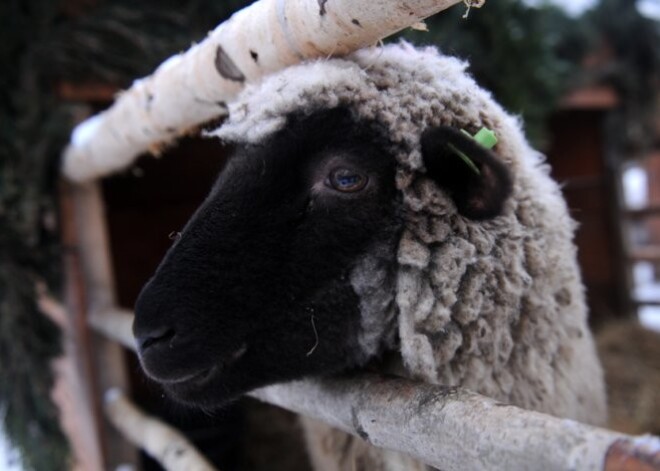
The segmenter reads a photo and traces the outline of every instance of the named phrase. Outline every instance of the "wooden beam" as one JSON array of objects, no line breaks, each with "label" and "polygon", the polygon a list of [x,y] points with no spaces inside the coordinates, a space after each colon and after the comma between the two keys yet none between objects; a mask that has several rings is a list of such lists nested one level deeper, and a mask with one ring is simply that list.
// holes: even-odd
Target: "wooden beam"
[{"label": "wooden beam", "polygon": [[105,406],[106,416],[125,438],[146,452],[160,464],[167,471],[215,471],[215,469],[206,459],[180,432],[154,417],[147,415],[128,399],[120,389],[114,388],[107,391],[105,395]]},{"label": "wooden beam", "polygon": [[88,320],[90,326],[98,332],[109,338],[113,338],[123,346],[129,350],[136,351],[135,343],[132,332],[133,315],[131,311],[113,308],[107,310],[90,313]]},{"label": "wooden beam", "polygon": [[54,362],[55,384],[51,394],[60,411],[60,422],[71,446],[73,462],[72,470],[98,470],[103,468],[102,429],[102,417],[95,387],[95,372],[90,361],[91,355],[91,345],[85,317],[87,301],[84,290],[82,270],[78,251],[74,204],[66,184],[61,184],[59,190],[59,200],[60,232],[63,249],[62,261],[64,280],[63,306],[59,304],[47,294],[44,287],[40,287],[39,304],[40,310],[58,324],[62,331],[63,355]]},{"label": "wooden beam", "polygon": [[629,259],[633,261],[647,261],[656,263],[660,263],[660,246],[647,246],[643,247],[638,247],[631,250],[628,255]]},{"label": "wooden beam", "polygon": [[108,104],[112,102],[121,89],[117,85],[102,83],[84,83],[60,82],[55,85],[55,92],[58,98],[65,101]]},{"label": "wooden beam", "polygon": [[650,306],[656,306],[660,307],[660,299],[645,299],[635,298],[634,297],[633,302],[637,307]]},{"label": "wooden beam", "polygon": [[660,205],[654,205],[646,207],[637,209],[628,209],[621,211],[625,218],[626,217],[630,219],[640,219],[657,216],[660,216]]},{"label": "wooden beam", "polygon": [[[634,437],[564,419],[554,417],[504,404],[460,388],[451,388],[404,379],[370,374],[361,374],[350,377],[300,381],[266,387],[251,393],[253,397],[303,415],[317,419],[361,438],[376,446],[405,453],[425,463],[447,471],[497,469],[512,471],[533,469],[558,470],[660,471],[660,438],[651,436]],[[134,346],[132,339],[123,338],[127,329],[117,328],[122,322],[113,322],[103,329],[104,333],[122,344]]]},{"label": "wooden beam", "polygon": [[[344,55],[361,48],[375,45],[383,38],[395,33],[455,4],[461,0],[336,0],[330,1],[308,0],[259,0],[234,15],[215,29],[202,41],[183,53],[171,57],[159,66],[153,74],[137,81],[121,95],[112,107],[80,124],[73,133],[70,144],[64,154],[64,173],[73,180],[83,181],[103,176],[129,166],[137,156],[147,151],[157,153],[165,146],[204,123],[226,114],[228,102],[249,82],[304,60]],[[475,6],[484,2],[470,1]]]},{"label": "wooden beam", "polygon": [[81,342],[78,354],[88,367],[85,379],[89,384],[96,417],[99,424],[99,437],[103,451],[103,469],[114,469],[122,464],[136,466],[138,461],[137,450],[124,440],[110,424],[102,419],[101,392],[111,387],[121,387],[128,390],[128,376],[124,357],[125,352],[120,345],[104,336],[88,331],[89,313],[104,311],[115,304],[114,289],[104,208],[98,183],[90,183],[83,185],[76,185],[63,183],[63,192],[71,208],[68,217],[72,239],[67,241],[66,252],[75,255],[76,266],[75,273],[76,279],[68,281],[67,286],[76,288],[79,297],[78,304],[80,310],[77,329],[80,333]]},{"label": "wooden beam", "polygon": [[560,101],[559,108],[564,109],[579,109],[602,110],[608,110],[616,107],[620,102],[619,96],[613,87],[605,85],[592,85],[578,88],[566,94]]}]

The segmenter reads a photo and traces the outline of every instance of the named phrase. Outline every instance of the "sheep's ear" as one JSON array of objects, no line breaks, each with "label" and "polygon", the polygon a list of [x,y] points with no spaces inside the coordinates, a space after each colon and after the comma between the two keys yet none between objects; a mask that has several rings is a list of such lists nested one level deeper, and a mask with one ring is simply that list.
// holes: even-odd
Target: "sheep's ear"
[{"label": "sheep's ear", "polygon": [[489,219],[498,216],[511,192],[511,177],[506,167],[493,153],[469,135],[454,128],[441,126],[426,129],[421,136],[421,148],[428,176],[436,181],[438,185],[450,194],[460,214],[475,220]]}]

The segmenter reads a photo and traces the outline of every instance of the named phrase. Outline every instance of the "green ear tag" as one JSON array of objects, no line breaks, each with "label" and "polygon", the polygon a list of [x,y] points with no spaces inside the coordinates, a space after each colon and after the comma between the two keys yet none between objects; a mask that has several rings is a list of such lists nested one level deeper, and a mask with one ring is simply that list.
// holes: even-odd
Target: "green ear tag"
[{"label": "green ear tag", "polygon": [[[473,137],[467,130],[461,129],[462,133],[474,140],[483,147],[490,150],[497,144],[498,140],[494,132],[486,127],[482,127]],[[468,156],[450,143],[448,143],[448,147],[455,153],[478,175],[480,175],[480,170]]]},{"label": "green ear tag", "polygon": [[474,136],[474,140],[478,142],[481,146],[487,149],[491,149],[497,144],[498,140],[494,132],[486,127],[482,127]]}]

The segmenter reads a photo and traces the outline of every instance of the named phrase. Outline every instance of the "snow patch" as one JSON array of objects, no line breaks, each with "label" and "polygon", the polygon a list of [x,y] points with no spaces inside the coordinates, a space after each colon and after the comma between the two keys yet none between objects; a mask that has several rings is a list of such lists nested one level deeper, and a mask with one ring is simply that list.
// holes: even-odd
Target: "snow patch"
[{"label": "snow patch", "polygon": [[636,166],[631,166],[623,172],[623,190],[626,206],[632,209],[638,209],[647,206],[648,202],[648,177],[647,173],[643,168]]},{"label": "snow patch", "polygon": [[638,10],[641,15],[646,17],[652,20],[660,21],[660,2],[657,0],[638,0],[636,5]]}]

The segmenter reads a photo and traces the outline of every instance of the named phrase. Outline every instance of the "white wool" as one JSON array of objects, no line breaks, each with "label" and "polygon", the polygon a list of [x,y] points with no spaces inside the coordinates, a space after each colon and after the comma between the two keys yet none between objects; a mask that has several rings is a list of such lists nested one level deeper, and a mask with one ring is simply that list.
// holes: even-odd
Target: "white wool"
[{"label": "white wool", "polygon": [[371,248],[364,257],[360,260],[352,271],[350,281],[355,293],[360,297],[361,329],[358,336],[358,343],[365,356],[362,361],[366,362],[382,351],[383,347],[393,348],[395,344],[397,306],[395,302],[395,293],[396,273],[392,266],[387,249],[390,245],[385,240]]},{"label": "white wool", "polygon": [[[405,43],[357,52],[347,58],[313,62],[291,67],[246,88],[229,109],[229,120],[212,134],[228,141],[258,142],[282,127],[289,112],[306,113],[339,106],[349,107],[357,118],[375,120],[386,129],[398,165],[395,185],[401,191],[406,223],[397,254],[390,255],[394,279],[383,283],[383,289],[396,291],[389,296],[369,281],[384,276],[383,259],[362,262],[352,280],[363,300],[363,324],[369,332],[361,339],[370,352],[376,348],[378,335],[390,339],[382,327],[396,314],[401,358],[407,375],[447,386],[460,385],[516,405],[590,423],[604,423],[606,410],[602,373],[587,324],[586,306],[572,239],[575,227],[557,184],[550,179],[542,157],[528,146],[518,123],[466,74],[464,62],[440,55],[434,48],[418,49]],[[419,137],[428,126],[448,125],[474,133],[483,126],[493,129],[500,140],[493,150],[509,168],[513,178],[513,193],[501,215],[489,221],[472,221],[458,214],[452,200],[425,175]],[[380,302],[385,308],[380,317],[375,308]],[[388,339],[379,347],[392,345]]]}]

